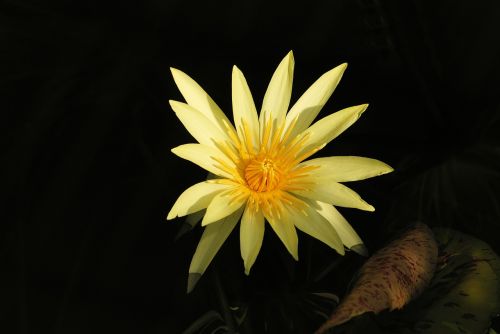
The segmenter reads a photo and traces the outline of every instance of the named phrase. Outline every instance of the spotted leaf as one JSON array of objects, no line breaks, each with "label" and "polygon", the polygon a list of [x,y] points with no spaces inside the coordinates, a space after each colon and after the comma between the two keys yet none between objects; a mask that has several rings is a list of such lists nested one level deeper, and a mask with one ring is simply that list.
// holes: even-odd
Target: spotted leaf
[{"label": "spotted leaf", "polygon": [[404,233],[397,239],[393,241],[373,255],[360,269],[359,277],[351,290],[325,323],[320,328],[316,333],[324,333],[329,329],[344,323],[355,317],[368,312],[378,313],[387,309],[392,310],[401,308],[418,295],[427,287],[435,270],[438,252],[438,248],[432,232],[426,225],[419,223]]}]

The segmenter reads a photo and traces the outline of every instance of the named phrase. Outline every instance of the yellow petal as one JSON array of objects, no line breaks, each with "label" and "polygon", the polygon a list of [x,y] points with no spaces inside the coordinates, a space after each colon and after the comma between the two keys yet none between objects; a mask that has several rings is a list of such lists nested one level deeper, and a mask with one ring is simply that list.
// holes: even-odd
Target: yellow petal
[{"label": "yellow petal", "polygon": [[297,120],[291,133],[290,138],[293,138],[300,133],[308,128],[321,110],[332,94],[340,81],[344,72],[347,67],[347,63],[344,63],[325,73],[315,82],[308,89],[299,99],[290,110],[286,117],[286,128],[297,118]]},{"label": "yellow petal", "polygon": [[173,148],[171,151],[178,156],[194,163],[208,171],[216,175],[228,178],[232,178],[232,174],[222,169],[220,162],[216,161],[217,160],[222,161],[232,168],[235,168],[233,163],[227,159],[225,155],[218,150],[212,147],[200,144],[186,144]]},{"label": "yellow petal", "polygon": [[226,131],[225,123],[230,127],[232,127],[231,123],[223,112],[204,90],[191,78],[183,72],[174,68],[171,68],[172,75],[177,86],[188,104],[203,114],[222,131]]},{"label": "yellow petal", "polygon": [[314,177],[331,180],[338,182],[342,182],[355,181],[377,176],[392,172],[393,168],[381,161],[369,158],[352,156],[336,156],[332,157],[328,157],[318,158],[306,161],[300,164],[300,166],[315,166],[320,167],[309,172]]},{"label": "yellow petal", "polygon": [[242,207],[246,202],[248,195],[241,195],[237,196],[233,195],[239,186],[233,187],[231,189],[227,190],[216,195],[208,206],[206,213],[201,224],[203,226],[216,222],[222,219],[231,214]]},{"label": "yellow petal", "polygon": [[176,114],[190,134],[200,143],[209,146],[215,147],[215,142],[229,141],[229,137],[207,118],[200,112],[189,105],[181,102],[170,100],[169,103]]},{"label": "yellow petal", "polygon": [[271,80],[265,94],[259,120],[262,133],[265,123],[271,120],[275,126],[279,126],[284,122],[286,113],[290,102],[292,88],[294,65],[293,51],[290,51],[279,64],[271,79]]},{"label": "yellow petal", "polygon": [[359,236],[356,232],[342,215],[338,211],[333,205],[321,202],[316,202],[319,207],[318,212],[334,227],[343,243],[348,249],[356,245],[363,244],[363,242]]},{"label": "yellow petal", "polygon": [[[250,137],[253,147],[256,148],[258,144],[257,139],[258,139],[259,127],[257,112],[255,106],[251,93],[246,80],[242,72],[234,65],[232,75],[232,98],[233,116],[239,138],[245,143]],[[245,132],[249,132],[246,137]],[[244,119],[245,124],[241,123]]]},{"label": "yellow petal", "polygon": [[191,186],[182,193],[174,204],[167,217],[168,220],[172,219],[178,216],[181,217],[201,210],[206,208],[212,200],[215,195],[228,188],[228,185],[204,181]]},{"label": "yellow petal", "polygon": [[[339,183],[333,182],[328,183],[322,182],[318,182],[314,184],[307,184],[307,189],[291,190],[292,193],[314,200],[332,204],[337,206],[361,209],[367,211],[375,211],[374,207],[367,203],[355,192],[351,189]],[[307,178],[303,179],[307,181]]]},{"label": "yellow petal", "polygon": [[274,231],[278,236],[281,241],[282,241],[286,248],[296,261],[298,261],[298,239],[296,230],[294,225],[291,221],[291,217],[286,216],[286,211],[283,211],[283,216],[279,219],[275,219],[272,217],[266,217]]},{"label": "yellow petal", "polygon": [[265,227],[265,222],[263,214],[260,210],[256,211],[247,206],[242,216],[240,228],[240,243],[241,255],[244,261],[245,274],[249,275],[250,270],[256,259],[262,245]]},{"label": "yellow petal", "polygon": [[369,104],[364,104],[343,109],[323,118],[315,123],[313,125],[303,132],[303,134],[308,136],[303,148],[302,151],[308,151],[312,148],[319,147],[328,143],[339,135],[355,122],[367,108]]},{"label": "yellow petal", "polygon": [[189,273],[202,275],[224,242],[233,230],[241,216],[243,210],[238,210],[225,218],[216,224],[212,224],[206,227],[192,259],[189,269]]},{"label": "yellow petal", "polygon": [[308,206],[303,212],[294,208],[289,208],[290,216],[289,216],[291,220],[298,229],[323,242],[332,248],[336,250],[339,254],[344,255],[344,249],[342,241],[334,228],[317,210],[310,206]]}]

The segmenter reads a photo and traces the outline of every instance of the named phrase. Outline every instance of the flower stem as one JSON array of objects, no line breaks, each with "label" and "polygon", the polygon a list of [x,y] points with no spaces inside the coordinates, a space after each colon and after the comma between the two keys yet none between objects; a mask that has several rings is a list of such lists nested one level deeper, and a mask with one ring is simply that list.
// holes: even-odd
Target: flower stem
[{"label": "flower stem", "polygon": [[230,334],[236,334],[236,327],[231,313],[229,307],[226,295],[225,296],[224,290],[221,283],[217,268],[212,269],[212,277],[215,285],[216,293],[219,302],[222,315],[227,326]]}]

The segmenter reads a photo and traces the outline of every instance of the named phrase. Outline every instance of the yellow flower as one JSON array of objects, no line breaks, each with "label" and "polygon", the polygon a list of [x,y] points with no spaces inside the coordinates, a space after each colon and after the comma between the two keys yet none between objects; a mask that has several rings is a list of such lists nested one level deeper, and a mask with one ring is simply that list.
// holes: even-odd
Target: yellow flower
[{"label": "yellow flower", "polygon": [[184,73],[176,69],[171,69],[175,81],[187,104],[170,100],[170,105],[182,123],[198,143],[186,144],[172,149],[173,153],[196,164],[214,174],[217,178],[195,184],[180,195],[168,215],[167,219],[184,216],[206,209],[201,225],[206,226],[189,268],[188,291],[203,273],[225,240],[240,220],[240,246],[246,274],[248,274],[261,248],[266,220],[294,258],[298,261],[298,240],[296,228],[320,240],[343,255],[345,246],[349,248],[363,243],[358,235],[333,205],[371,211],[375,209],[352,190],[339,182],[355,181],[384,174],[393,170],[390,166],[377,160],[352,156],[325,157],[304,161],[319,150],[353,124],[367,108],[367,104],[347,108],[334,113],[311,124],[333,92],[348,64],[339,65],[321,76],[299,99],[287,113],[291,95],[294,64],[293,55],[291,51],[281,62],[272,77],[264,97],[259,116],[243,73],[234,65],[232,73],[232,99],[234,126],[216,104],[196,82]]}]

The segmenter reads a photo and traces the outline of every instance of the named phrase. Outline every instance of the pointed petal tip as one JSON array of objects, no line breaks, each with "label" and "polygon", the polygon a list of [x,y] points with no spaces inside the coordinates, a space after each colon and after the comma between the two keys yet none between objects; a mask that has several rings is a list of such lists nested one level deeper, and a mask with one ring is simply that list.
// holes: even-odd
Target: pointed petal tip
[{"label": "pointed petal tip", "polygon": [[166,219],[167,220],[171,220],[177,217],[179,213],[178,210],[177,201],[171,208],[168,213]]},{"label": "pointed petal tip", "polygon": [[368,257],[369,256],[369,252],[365,245],[362,243],[354,245],[349,249],[364,257]]},{"label": "pointed petal tip", "polygon": [[295,63],[293,51],[291,49],[281,61],[279,66],[286,66],[287,70],[289,74],[293,74],[294,63]]},{"label": "pointed petal tip", "polygon": [[210,224],[217,222],[221,220],[226,217],[224,217],[220,218],[215,215],[212,213],[207,209],[207,211],[204,216],[201,222],[201,226],[204,227]]},{"label": "pointed petal tip", "polygon": [[202,275],[201,273],[189,273],[187,287],[187,292],[188,294],[192,292]]},{"label": "pointed petal tip", "polygon": [[235,80],[239,80],[241,82],[245,82],[246,84],[246,80],[242,71],[235,65],[233,65],[232,72],[232,84],[234,85]]},{"label": "pointed petal tip", "polygon": [[369,105],[370,104],[362,104],[361,106],[360,104],[360,109],[361,107],[359,114],[360,115],[364,112],[365,112]]},{"label": "pointed petal tip", "polygon": [[181,82],[183,78],[187,77],[187,75],[185,73],[178,69],[173,67],[171,67],[169,68],[172,76],[177,85],[179,84],[179,80],[181,80]]},{"label": "pointed petal tip", "polygon": [[384,163],[385,167],[384,165],[385,168],[380,170],[378,174],[374,176],[379,176],[383,175],[388,174],[394,171],[394,167],[393,169],[391,166]]},{"label": "pointed petal tip", "polygon": [[175,113],[175,108],[182,104],[181,102],[173,100],[169,100],[169,102],[168,100],[169,104],[174,111]]},{"label": "pointed petal tip", "polygon": [[287,63],[288,72],[290,76],[293,76],[293,74],[295,62],[293,51],[290,51],[287,55],[286,57]]},{"label": "pointed petal tip", "polygon": [[337,78],[339,82],[348,65],[348,63],[343,63],[333,68],[326,72],[326,73],[322,76],[327,77]]},{"label": "pointed petal tip", "polygon": [[334,248],[335,252],[336,250],[338,254],[342,256],[346,255],[345,254],[345,250],[344,247],[339,247],[341,248]]},{"label": "pointed petal tip", "polygon": [[338,71],[339,72],[341,72],[341,76],[348,66],[348,63],[346,62],[343,63],[337,66],[328,72],[332,72],[334,73]]},{"label": "pointed petal tip", "polygon": [[364,209],[365,211],[374,212],[375,210],[375,209],[372,205],[368,204],[367,205]]},{"label": "pointed petal tip", "polygon": [[363,113],[365,112],[369,105],[370,104],[362,104],[355,107],[358,109],[356,110],[357,109],[353,110],[357,118],[356,119],[356,120],[360,118]]},{"label": "pointed petal tip", "polygon": [[168,214],[166,218],[166,220],[171,220],[177,217],[177,212],[174,212],[172,209]]}]

